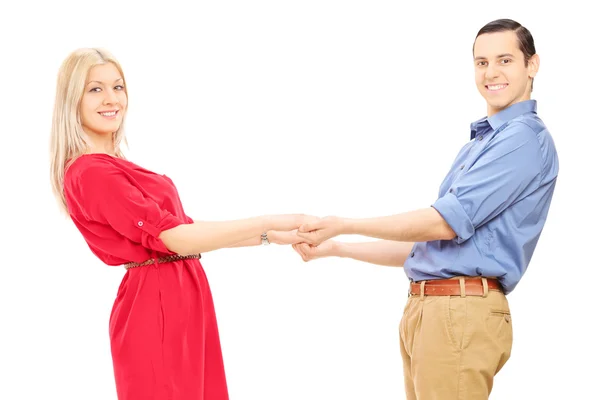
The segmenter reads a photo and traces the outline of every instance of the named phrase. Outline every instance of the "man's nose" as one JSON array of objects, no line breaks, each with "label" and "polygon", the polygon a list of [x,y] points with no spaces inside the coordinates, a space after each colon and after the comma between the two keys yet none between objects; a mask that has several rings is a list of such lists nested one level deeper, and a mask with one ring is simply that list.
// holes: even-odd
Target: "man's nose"
[{"label": "man's nose", "polygon": [[498,76],[499,75],[498,72],[497,68],[493,65],[489,65],[486,69],[485,73],[485,77],[488,81],[492,80]]}]

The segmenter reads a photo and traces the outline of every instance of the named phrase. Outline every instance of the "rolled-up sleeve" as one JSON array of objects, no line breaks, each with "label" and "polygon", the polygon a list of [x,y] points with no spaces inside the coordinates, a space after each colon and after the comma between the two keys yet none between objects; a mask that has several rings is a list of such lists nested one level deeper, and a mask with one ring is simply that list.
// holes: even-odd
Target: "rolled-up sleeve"
[{"label": "rolled-up sleeve", "polygon": [[78,181],[77,190],[79,192],[80,208],[85,213],[85,217],[90,220],[109,225],[116,231],[131,241],[138,243],[148,249],[170,254],[173,254],[159,238],[160,232],[176,227],[186,222],[160,207],[154,200],[147,196],[130,180],[126,173],[110,165],[110,164],[98,166],[91,166],[83,171]]},{"label": "rolled-up sleeve", "polygon": [[454,181],[449,190],[432,205],[453,229],[457,236],[454,240],[458,243],[468,240],[480,226],[491,220],[513,204],[536,190],[539,185],[542,171],[542,164],[540,144],[534,131],[525,124],[516,122],[510,125],[494,137],[468,170]]}]

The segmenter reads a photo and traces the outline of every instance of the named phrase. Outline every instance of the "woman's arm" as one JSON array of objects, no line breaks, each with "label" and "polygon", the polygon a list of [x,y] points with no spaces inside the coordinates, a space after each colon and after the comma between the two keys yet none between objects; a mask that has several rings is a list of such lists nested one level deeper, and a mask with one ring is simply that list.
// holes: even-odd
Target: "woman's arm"
[{"label": "woman's arm", "polygon": [[[301,237],[297,236],[297,230],[289,231],[285,232],[281,231],[274,231],[272,230],[267,232],[267,238],[270,244],[286,245],[290,245],[303,242],[304,241]],[[242,247],[247,247],[261,245],[262,243],[261,236],[257,237],[254,237],[238,243],[228,246],[229,248]]]},{"label": "woman's arm", "polygon": [[177,254],[186,255],[204,253],[222,248],[229,247],[245,242],[250,243],[259,243],[261,234],[268,231],[291,231],[296,229],[301,225],[318,218],[299,214],[291,215],[278,215],[255,217],[237,220],[212,222],[204,221],[195,221],[190,224],[183,224],[160,233],[159,238],[169,250]]}]

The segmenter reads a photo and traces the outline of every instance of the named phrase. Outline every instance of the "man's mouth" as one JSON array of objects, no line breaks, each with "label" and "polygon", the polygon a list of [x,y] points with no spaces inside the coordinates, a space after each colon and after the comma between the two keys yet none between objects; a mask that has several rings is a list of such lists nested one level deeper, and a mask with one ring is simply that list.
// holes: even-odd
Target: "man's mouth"
[{"label": "man's mouth", "polygon": [[493,85],[486,85],[487,90],[491,92],[495,92],[500,91],[504,89],[509,85],[507,84],[495,84]]}]

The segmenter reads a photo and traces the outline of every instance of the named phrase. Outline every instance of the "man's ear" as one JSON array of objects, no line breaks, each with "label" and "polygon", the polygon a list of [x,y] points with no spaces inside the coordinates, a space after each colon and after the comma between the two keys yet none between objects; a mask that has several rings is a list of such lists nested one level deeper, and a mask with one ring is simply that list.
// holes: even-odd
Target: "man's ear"
[{"label": "man's ear", "polygon": [[536,75],[539,69],[540,63],[540,59],[538,54],[534,54],[529,60],[527,65],[528,71],[528,76],[533,79]]}]

